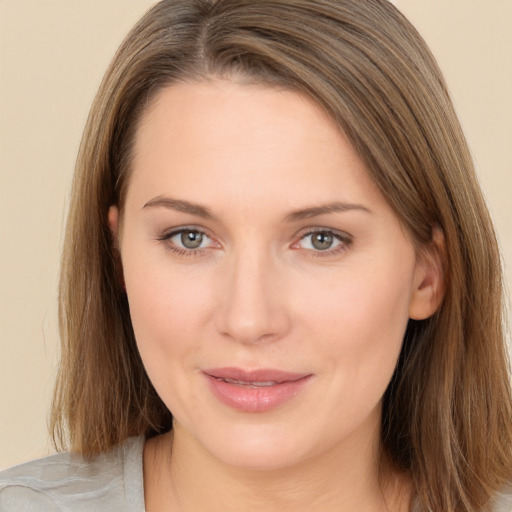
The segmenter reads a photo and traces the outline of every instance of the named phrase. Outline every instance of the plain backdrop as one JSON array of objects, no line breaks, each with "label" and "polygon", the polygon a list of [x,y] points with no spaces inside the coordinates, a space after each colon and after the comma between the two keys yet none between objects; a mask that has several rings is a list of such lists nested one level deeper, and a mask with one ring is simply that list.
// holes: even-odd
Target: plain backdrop
[{"label": "plain backdrop", "polygon": [[[68,196],[77,149],[90,104],[109,61],[124,36],[135,22],[154,2],[150,0],[0,0],[0,468],[50,453],[51,447],[47,430],[47,415],[58,357],[58,335],[56,313],[58,268]],[[444,71],[477,165],[478,172],[500,237],[509,284],[512,276],[512,54],[512,0],[396,0],[395,4],[410,18],[426,39]]]}]

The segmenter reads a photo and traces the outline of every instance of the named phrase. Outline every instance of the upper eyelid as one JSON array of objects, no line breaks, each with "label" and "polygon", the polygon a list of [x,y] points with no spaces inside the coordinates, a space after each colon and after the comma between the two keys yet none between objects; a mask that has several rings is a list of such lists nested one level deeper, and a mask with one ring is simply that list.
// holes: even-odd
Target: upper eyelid
[{"label": "upper eyelid", "polygon": [[316,233],[330,233],[339,238],[346,240],[348,239],[350,240],[354,239],[352,235],[345,231],[340,230],[332,228],[320,227],[310,227],[308,228],[304,228],[298,232],[295,236],[296,239],[300,239],[309,235]]},{"label": "upper eyelid", "polygon": [[173,228],[165,231],[161,234],[157,236],[156,240],[166,246],[166,249],[182,256],[199,256],[205,254],[203,253],[212,247],[203,247],[191,248],[181,247],[170,240],[184,231],[193,231],[199,233],[209,239],[210,242],[217,243],[205,230],[199,228],[187,226],[177,228]]},{"label": "upper eyelid", "polygon": [[[301,250],[310,257],[319,258],[323,258],[336,257],[344,253],[352,246],[353,240],[353,236],[341,231],[330,229],[312,229],[298,237],[295,242],[290,247],[295,250]],[[340,242],[334,246],[324,250],[296,247],[306,237],[320,232],[321,233],[330,233]]]},{"label": "upper eyelid", "polygon": [[[308,236],[317,233],[330,233],[343,242],[348,243],[352,242],[353,236],[346,232],[341,230],[319,226],[311,226],[303,228],[294,235],[292,245],[297,244],[299,241]],[[156,238],[161,241],[166,241],[184,231],[195,231],[205,236],[214,242],[222,245],[222,244],[218,237],[213,236],[208,229],[194,225],[186,225],[172,228],[165,230]]]},{"label": "upper eyelid", "polygon": [[318,256],[326,256],[333,255],[343,250],[346,250],[353,242],[353,236],[348,233],[347,232],[331,228],[314,227],[298,233],[295,237],[295,241],[291,245],[292,248],[296,250],[300,248],[297,246],[303,239],[316,233],[328,233],[333,235],[340,243],[331,248],[323,250],[305,249],[306,251]]},{"label": "upper eyelid", "polygon": [[162,231],[162,233],[157,237],[162,240],[168,239],[176,235],[185,231],[194,231],[206,236],[211,239],[214,239],[209,233],[209,231],[199,227],[191,225],[187,225],[168,229]]}]

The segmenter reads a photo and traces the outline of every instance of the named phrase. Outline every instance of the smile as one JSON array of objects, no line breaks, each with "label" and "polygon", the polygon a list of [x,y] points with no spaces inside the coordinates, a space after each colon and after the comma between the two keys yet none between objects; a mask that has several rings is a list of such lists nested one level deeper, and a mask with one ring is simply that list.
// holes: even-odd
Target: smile
[{"label": "smile", "polygon": [[242,412],[260,413],[268,411],[285,404],[301,392],[312,379],[313,374],[299,374],[270,369],[264,369],[248,371],[237,368],[219,368],[215,369],[202,370],[204,375],[214,396],[225,405]]},{"label": "smile", "polygon": [[249,382],[232,379],[218,379],[230,384],[234,384],[242,386],[251,387],[262,387],[273,386],[281,383],[277,381],[255,382]]}]

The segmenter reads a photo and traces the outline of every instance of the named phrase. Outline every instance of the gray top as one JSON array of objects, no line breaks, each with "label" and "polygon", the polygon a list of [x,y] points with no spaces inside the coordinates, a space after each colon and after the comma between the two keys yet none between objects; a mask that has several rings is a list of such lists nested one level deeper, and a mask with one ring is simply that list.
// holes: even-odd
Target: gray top
[{"label": "gray top", "polygon": [[[108,453],[100,455],[91,461],[85,461],[79,454],[61,453],[13,467],[0,473],[0,512],[141,512],[145,512],[143,486],[142,460],[144,441],[142,437],[129,439]],[[497,495],[492,512],[512,512],[512,486]]]},{"label": "gray top", "polygon": [[100,455],[90,461],[85,461],[79,454],[61,453],[16,466],[10,469],[0,472],[0,512],[91,512],[145,512],[143,489],[142,457],[144,442],[143,437],[129,438],[125,443],[115,448],[111,452]]},{"label": "gray top", "polygon": [[512,512],[512,485],[496,496],[493,508],[493,512]]}]

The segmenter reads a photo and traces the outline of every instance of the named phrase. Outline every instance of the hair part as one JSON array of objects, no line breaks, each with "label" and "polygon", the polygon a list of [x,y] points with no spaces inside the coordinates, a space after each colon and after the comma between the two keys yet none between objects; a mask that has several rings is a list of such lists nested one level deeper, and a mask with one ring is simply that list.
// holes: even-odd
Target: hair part
[{"label": "hair part", "polygon": [[409,322],[397,368],[383,399],[382,456],[412,476],[420,510],[483,511],[496,491],[512,478],[512,409],[504,332],[502,275],[496,236],[473,169],[471,157],[438,66],[420,35],[396,9],[385,0],[217,0],[165,0],[154,6],[128,34],[104,77],[87,122],[77,160],[63,254],[59,296],[62,352],[51,423],[56,443],[88,455],[103,452],[133,435],[153,436],[172,429],[172,417],[148,379],[137,349],[121,277],[119,257],[107,223],[108,208],[116,204],[121,210],[130,178],[130,165],[138,122],[158,92],[171,84],[220,77],[286,88],[308,95],[324,109],[350,141],[377,185],[417,245],[428,251],[436,250],[432,240],[433,230],[440,229],[446,239],[442,256],[446,295],[438,312],[427,320]]}]

